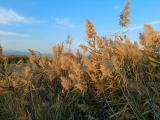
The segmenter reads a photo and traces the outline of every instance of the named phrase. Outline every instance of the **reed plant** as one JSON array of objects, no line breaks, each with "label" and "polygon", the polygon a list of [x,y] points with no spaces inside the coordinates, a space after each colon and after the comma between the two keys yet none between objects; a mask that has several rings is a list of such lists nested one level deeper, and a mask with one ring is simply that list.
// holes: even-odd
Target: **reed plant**
[{"label": "reed plant", "polygon": [[[126,34],[113,34],[113,38],[109,40],[104,37],[99,36],[94,27],[91,21],[87,19],[85,24],[86,32],[86,38],[87,45],[80,45],[76,53],[70,50],[70,41],[69,46],[69,50],[64,50],[64,43],[53,46],[51,58],[41,54],[37,54],[34,50],[29,49],[30,55],[27,64],[23,65],[20,72],[9,69],[10,62],[9,62],[6,56],[1,56],[0,77],[0,119],[17,120],[159,120],[160,118],[160,49],[160,41],[159,32],[149,25],[144,25],[144,32],[140,34],[138,42],[134,44],[127,36]],[[129,23],[129,0],[128,0],[120,17],[120,25],[123,27],[127,26]],[[15,67],[19,66],[19,62],[15,63]]]}]

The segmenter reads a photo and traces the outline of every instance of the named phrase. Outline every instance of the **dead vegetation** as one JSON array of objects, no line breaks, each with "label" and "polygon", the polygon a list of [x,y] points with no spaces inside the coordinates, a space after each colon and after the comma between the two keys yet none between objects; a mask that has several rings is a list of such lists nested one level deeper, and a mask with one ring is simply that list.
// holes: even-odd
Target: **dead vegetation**
[{"label": "dead vegetation", "polygon": [[[138,41],[143,47],[140,47],[138,44],[132,43],[126,35],[122,36],[114,35],[113,39],[109,41],[102,37],[98,36],[92,23],[88,20],[86,20],[86,26],[87,46],[81,44],[76,54],[70,51],[65,51],[63,43],[53,46],[53,53],[52,57],[47,57],[42,55],[38,55],[32,50],[28,50],[31,54],[29,60],[29,64],[22,69],[23,73],[11,72],[8,75],[7,67],[8,63],[5,58],[2,63],[4,73],[0,78],[0,119],[28,120],[86,120],[143,120],[160,120],[160,71],[160,39],[157,32],[149,25],[144,25],[144,33],[142,33]],[[120,22],[123,27],[128,24],[129,10],[129,1],[128,1],[121,16],[121,19],[127,22]],[[87,51],[87,55],[82,54]]]}]

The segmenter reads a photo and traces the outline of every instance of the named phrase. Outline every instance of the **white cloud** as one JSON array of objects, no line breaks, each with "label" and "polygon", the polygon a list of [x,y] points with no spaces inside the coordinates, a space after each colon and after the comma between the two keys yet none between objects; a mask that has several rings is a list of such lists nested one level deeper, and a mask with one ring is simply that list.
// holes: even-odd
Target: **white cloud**
[{"label": "white cloud", "polygon": [[13,32],[9,31],[6,31],[0,30],[0,35],[3,36],[10,36],[23,37],[29,37],[30,35],[22,33]]},{"label": "white cloud", "polygon": [[[140,25],[138,25],[134,27],[129,28],[128,30],[131,31],[135,31],[143,28],[144,25],[142,24]],[[160,20],[155,20],[157,21],[148,22],[150,23],[144,23],[146,24],[155,25],[160,24]]]},{"label": "white cloud", "polygon": [[36,20],[32,18],[23,16],[24,15],[21,15],[14,11],[14,10],[2,7],[0,7],[0,25],[6,25],[16,23],[43,23],[47,21]]},{"label": "white cloud", "polygon": [[69,18],[56,18],[55,20],[55,24],[59,26],[69,28],[74,28],[79,26],[74,24],[73,24]]},{"label": "white cloud", "polygon": [[[129,32],[136,31],[142,29],[143,29],[144,25],[145,24],[155,25],[160,24],[160,20],[157,20],[150,22],[142,24],[135,26],[127,28],[122,31],[121,32]],[[119,33],[120,31],[120,30],[117,31],[113,33]]]},{"label": "white cloud", "polygon": [[160,20],[158,20],[150,22],[151,26],[152,25],[160,24]]}]

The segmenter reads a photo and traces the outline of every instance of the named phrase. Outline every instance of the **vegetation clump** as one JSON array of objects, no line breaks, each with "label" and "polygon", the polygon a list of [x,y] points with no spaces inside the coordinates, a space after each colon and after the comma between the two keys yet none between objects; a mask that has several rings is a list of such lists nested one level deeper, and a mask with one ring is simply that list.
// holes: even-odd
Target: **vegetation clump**
[{"label": "vegetation clump", "polygon": [[[85,28],[86,26],[87,45],[80,45],[76,53],[72,53],[69,46],[69,50],[64,50],[64,44],[58,44],[53,47],[53,53],[51,58],[37,53],[33,50],[29,49],[30,57],[25,59],[27,59],[26,64],[16,61],[14,63],[15,70],[10,68],[12,60],[9,62],[6,56],[1,56],[0,63],[0,119],[17,120],[159,120],[160,118],[160,49],[160,40],[158,31],[154,30],[151,25],[144,25],[144,33],[141,33],[137,44],[133,43],[126,35],[120,35],[114,34],[112,39],[109,40],[98,35],[92,23],[88,20],[86,20]],[[120,17],[121,18],[120,25],[125,28],[129,23],[129,2],[128,0]],[[20,65],[24,65],[23,66],[19,68]]]}]

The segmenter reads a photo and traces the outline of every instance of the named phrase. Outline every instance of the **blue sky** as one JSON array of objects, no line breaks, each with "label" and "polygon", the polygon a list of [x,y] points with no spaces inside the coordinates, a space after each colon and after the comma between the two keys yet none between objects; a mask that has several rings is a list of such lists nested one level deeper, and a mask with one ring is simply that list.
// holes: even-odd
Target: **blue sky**
[{"label": "blue sky", "polygon": [[[7,50],[18,50],[25,51],[29,48],[34,49],[41,52],[50,52],[53,45],[61,42],[66,39],[68,34],[70,34],[74,40],[73,47],[74,48],[83,42],[85,37],[85,32],[84,25],[87,18],[92,21],[94,25],[96,30],[100,35],[104,35],[109,34],[116,31],[120,29],[119,22],[119,16],[122,10],[126,0],[0,0],[0,44]],[[128,34],[132,40],[137,40],[138,34],[141,31],[143,31],[142,26],[145,23],[149,23],[153,25],[156,29],[160,29],[160,0],[131,0],[131,20],[132,24],[128,27],[132,30]]]}]

